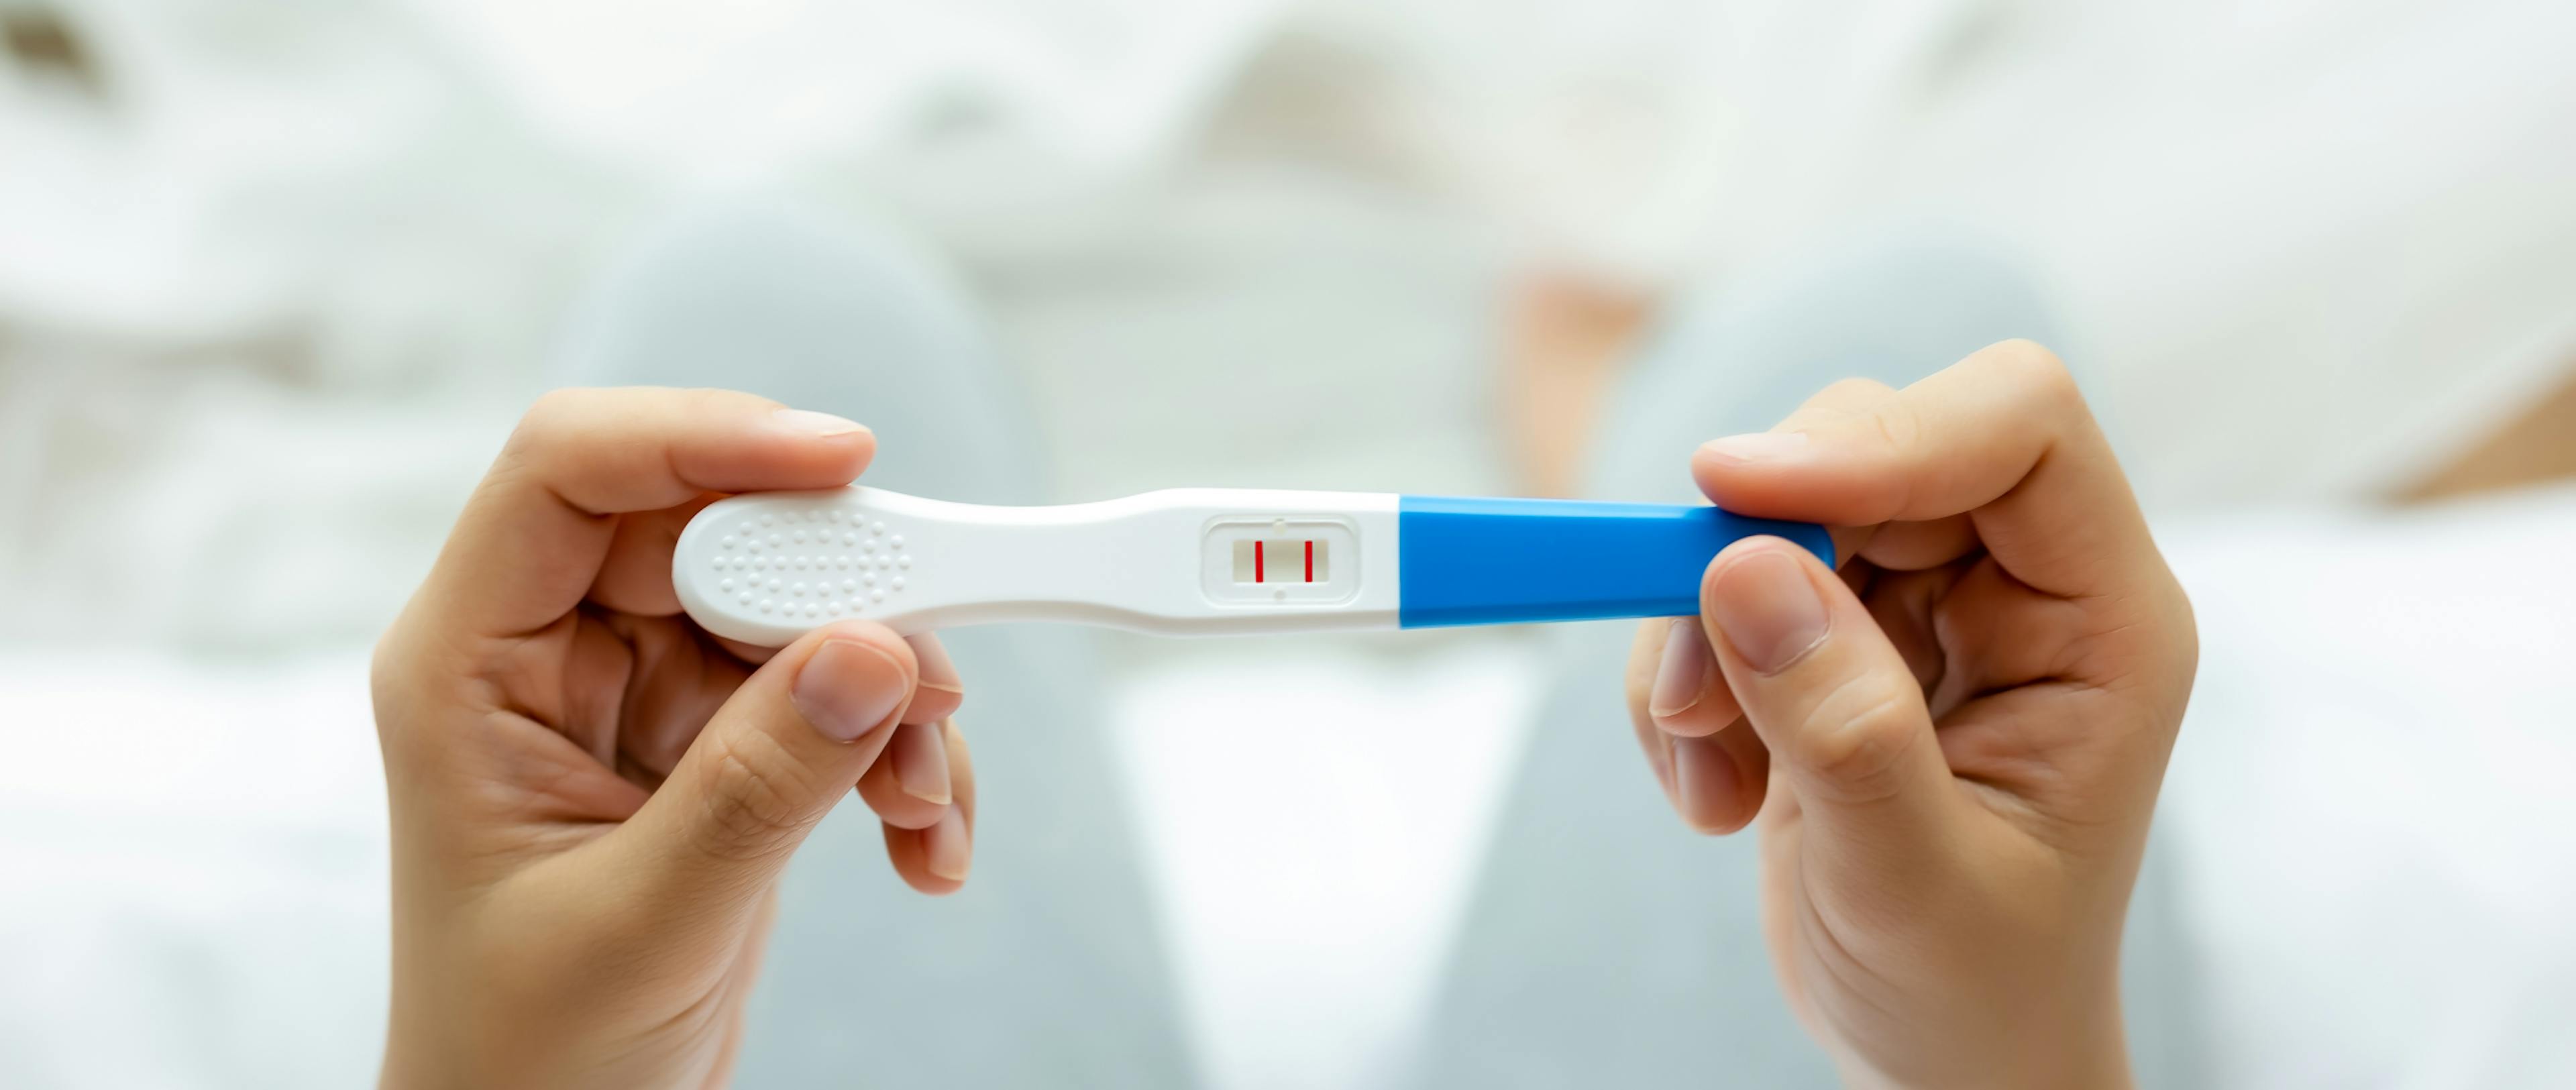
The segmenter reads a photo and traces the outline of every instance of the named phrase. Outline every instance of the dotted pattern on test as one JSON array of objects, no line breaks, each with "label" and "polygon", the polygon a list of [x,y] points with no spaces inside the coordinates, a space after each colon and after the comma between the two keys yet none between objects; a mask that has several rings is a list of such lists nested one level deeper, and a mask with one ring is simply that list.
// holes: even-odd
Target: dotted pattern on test
[{"label": "dotted pattern on test", "polygon": [[882,519],[827,506],[741,514],[724,523],[710,563],[717,573],[714,591],[746,612],[783,623],[797,619],[817,623],[882,614],[898,607],[914,562],[904,531]]}]

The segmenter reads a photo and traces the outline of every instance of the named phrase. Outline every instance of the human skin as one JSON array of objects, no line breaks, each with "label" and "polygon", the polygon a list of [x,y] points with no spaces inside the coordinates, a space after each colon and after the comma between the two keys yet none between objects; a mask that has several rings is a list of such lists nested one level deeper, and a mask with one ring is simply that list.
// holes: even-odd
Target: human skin
[{"label": "human skin", "polygon": [[[1761,816],[1766,928],[1792,1007],[1856,1085],[2117,1086],[2128,1081],[2115,987],[2120,924],[2196,654],[2188,604],[2155,549],[2117,467],[2063,368],[2036,346],[2008,342],[1903,391],[1859,382],[1831,387],[1771,434],[1712,441],[1692,466],[1709,498],[1743,513],[1834,525],[1840,575],[1778,538],[1738,542],[1707,568],[1701,617],[1642,627],[1629,683],[1639,736],[1668,795],[1693,828],[1730,832]],[[619,390],[554,394],[533,409],[473,498],[432,575],[378,647],[374,686],[394,823],[395,988],[383,1081],[390,1086],[711,1085],[727,1076],[786,857],[851,787],[881,815],[896,872],[925,892],[953,890],[965,874],[974,810],[972,764],[949,718],[962,695],[943,653],[868,623],[836,624],[771,654],[707,638],[681,616],[667,576],[672,542],[690,514],[721,493],[845,484],[864,468],[874,437],[849,422],[716,391]]]},{"label": "human skin", "polygon": [[1694,454],[1692,472],[1710,501],[1743,514],[1821,522],[1833,528],[1840,572],[1780,538],[1745,539],[1720,553],[1703,573],[1700,617],[1646,622],[1633,647],[1627,690],[1637,735],[1670,801],[1692,829],[1720,834],[1758,823],[1766,938],[1790,1004],[1851,1084],[1918,1087],[2112,1087],[2130,1083],[2116,986],[2120,933],[2164,768],[2191,688],[2198,650],[2190,606],[2155,545],[2109,447],[2064,368],[2038,345],[2007,341],[1902,390],[1860,381],[1831,386],[1770,433],[1713,440]]},{"label": "human skin", "polygon": [[2476,436],[2427,475],[2398,490],[2395,498],[2402,502],[2428,502],[2464,495],[2526,487],[2554,481],[2576,480],[2576,359],[2564,363],[2557,381],[2515,404],[2507,419]]},{"label": "human skin", "polygon": [[728,1075],[786,859],[808,831],[853,790],[880,816],[895,872],[926,894],[957,890],[968,870],[975,810],[974,778],[963,739],[949,719],[964,694],[943,650],[868,622],[835,623],[774,652],[712,639],[683,617],[669,574],[673,544],[691,514],[726,492],[842,486],[858,476],[875,450],[873,434],[848,421],[732,392],[628,389],[555,392],[536,403],[469,500],[430,576],[376,647],[372,693],[387,777],[393,839],[393,994],[382,1082],[389,1087],[627,1087],[720,1085]]}]

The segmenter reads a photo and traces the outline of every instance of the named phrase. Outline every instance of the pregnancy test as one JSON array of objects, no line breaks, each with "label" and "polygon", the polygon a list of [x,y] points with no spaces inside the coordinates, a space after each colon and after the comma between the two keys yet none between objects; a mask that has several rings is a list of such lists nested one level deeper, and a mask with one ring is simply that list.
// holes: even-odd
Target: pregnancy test
[{"label": "pregnancy test", "polygon": [[1098,502],[1049,506],[994,506],[944,502],[862,485],[833,490],[744,494],[709,504],[683,530],[674,553],[674,583],[686,612],[711,633],[760,646],[783,646],[814,627],[849,619],[877,620],[906,635],[965,625],[1019,621],[1073,622],[1169,635],[1401,628],[1696,614],[1700,577],[1710,559],[1734,540],[1753,535],[1783,536],[1832,564],[1834,546],[1819,525],[1743,517],[1708,506],[1247,489],[1172,489]]}]

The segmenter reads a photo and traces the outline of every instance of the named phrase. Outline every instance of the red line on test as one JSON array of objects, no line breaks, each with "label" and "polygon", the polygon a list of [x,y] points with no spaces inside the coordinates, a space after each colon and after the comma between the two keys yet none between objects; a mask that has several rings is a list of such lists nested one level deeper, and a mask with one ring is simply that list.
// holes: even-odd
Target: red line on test
[{"label": "red line on test", "polygon": [[1256,539],[1255,546],[1255,565],[1256,583],[1265,581],[1264,570],[1264,543]]},{"label": "red line on test", "polygon": [[1305,577],[1304,581],[1310,583],[1314,582],[1314,541],[1310,539],[1304,542]]}]

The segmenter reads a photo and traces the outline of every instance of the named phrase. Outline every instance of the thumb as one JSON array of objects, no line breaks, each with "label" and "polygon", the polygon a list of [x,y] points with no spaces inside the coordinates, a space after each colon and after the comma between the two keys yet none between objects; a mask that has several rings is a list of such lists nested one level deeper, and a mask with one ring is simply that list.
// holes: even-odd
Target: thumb
[{"label": "thumb", "polygon": [[876,760],[915,693],[918,663],[904,640],[874,622],[848,622],[812,631],[762,665],[714,714],[672,772],[641,809],[614,833],[655,910],[699,918],[754,910],[799,844]]},{"label": "thumb", "polygon": [[1704,575],[1700,600],[1710,642],[1731,689],[1798,804],[1806,829],[1805,850],[1828,867],[1857,866],[1876,878],[1936,861],[1957,798],[1917,678],[1850,588],[1803,549],[1777,537],[1755,537],[1738,542],[1716,556]]}]

